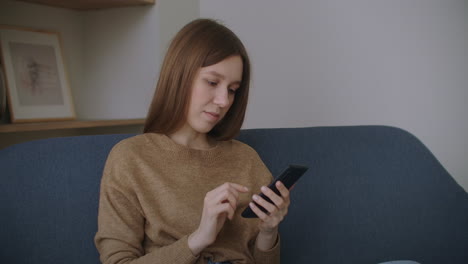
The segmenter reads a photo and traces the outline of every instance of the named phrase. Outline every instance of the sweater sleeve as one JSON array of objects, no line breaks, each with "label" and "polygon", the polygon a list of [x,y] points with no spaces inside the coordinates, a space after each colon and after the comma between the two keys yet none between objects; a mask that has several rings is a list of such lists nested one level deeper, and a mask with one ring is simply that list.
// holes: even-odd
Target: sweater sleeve
[{"label": "sweater sleeve", "polygon": [[280,237],[279,234],[277,240],[275,244],[271,249],[267,251],[263,251],[259,249],[255,246],[253,255],[255,260],[257,264],[279,264],[280,262]]},{"label": "sweater sleeve", "polygon": [[150,263],[154,264],[163,263],[176,263],[187,264],[194,263],[197,259],[188,246],[188,234],[172,244],[154,250],[146,255],[143,247],[145,218],[142,213],[134,203],[123,193],[115,188],[102,183],[101,189],[98,218],[98,231],[95,237],[95,243],[100,255],[101,262],[105,264],[123,263],[140,264]]}]

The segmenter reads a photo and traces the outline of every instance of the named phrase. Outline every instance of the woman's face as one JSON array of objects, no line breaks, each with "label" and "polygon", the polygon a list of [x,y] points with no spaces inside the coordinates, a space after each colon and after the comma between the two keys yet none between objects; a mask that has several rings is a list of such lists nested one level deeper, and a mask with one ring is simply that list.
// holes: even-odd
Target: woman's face
[{"label": "woman's face", "polygon": [[226,114],[234,101],[236,91],[239,87],[242,79],[243,62],[240,56],[231,56],[216,64],[201,68],[198,72],[192,86],[192,92],[186,124],[189,128],[199,133],[208,133]]}]

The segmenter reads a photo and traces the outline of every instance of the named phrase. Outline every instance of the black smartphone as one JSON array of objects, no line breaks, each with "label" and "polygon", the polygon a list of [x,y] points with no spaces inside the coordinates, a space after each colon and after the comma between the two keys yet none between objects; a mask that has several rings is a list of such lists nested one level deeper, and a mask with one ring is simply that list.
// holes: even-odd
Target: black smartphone
[{"label": "black smartphone", "polygon": [[[269,184],[268,188],[269,188],[278,195],[281,195],[279,191],[276,187],[276,181],[280,181],[284,184],[286,188],[290,189],[294,184],[308,169],[308,167],[301,165],[289,165],[273,182]],[[249,205],[242,213],[242,217],[247,218],[254,218],[258,217],[252,210]],[[257,207],[265,213],[269,212],[264,208],[253,201]],[[262,193],[258,194],[267,201],[273,204],[271,200]]]}]

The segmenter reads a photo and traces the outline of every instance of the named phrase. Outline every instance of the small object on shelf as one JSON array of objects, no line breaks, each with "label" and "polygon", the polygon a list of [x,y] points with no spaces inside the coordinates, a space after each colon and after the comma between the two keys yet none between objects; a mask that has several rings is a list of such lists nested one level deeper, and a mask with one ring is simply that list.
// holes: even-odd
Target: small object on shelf
[{"label": "small object on shelf", "polygon": [[8,92],[8,103],[10,107],[10,117],[12,123],[60,120],[75,120],[75,112],[69,83],[62,54],[61,40],[59,33],[19,27],[0,25],[0,44],[3,61],[2,62],[5,72],[5,81]]}]

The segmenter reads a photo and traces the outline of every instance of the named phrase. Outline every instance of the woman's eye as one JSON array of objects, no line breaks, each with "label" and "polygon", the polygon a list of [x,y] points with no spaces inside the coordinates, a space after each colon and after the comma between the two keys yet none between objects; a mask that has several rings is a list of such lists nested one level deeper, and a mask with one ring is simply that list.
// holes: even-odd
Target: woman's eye
[{"label": "woman's eye", "polygon": [[213,81],[207,80],[207,83],[211,86],[217,86],[217,82]]},{"label": "woman's eye", "polygon": [[229,93],[231,94],[235,94],[236,92],[236,90],[234,89],[229,89]]}]

